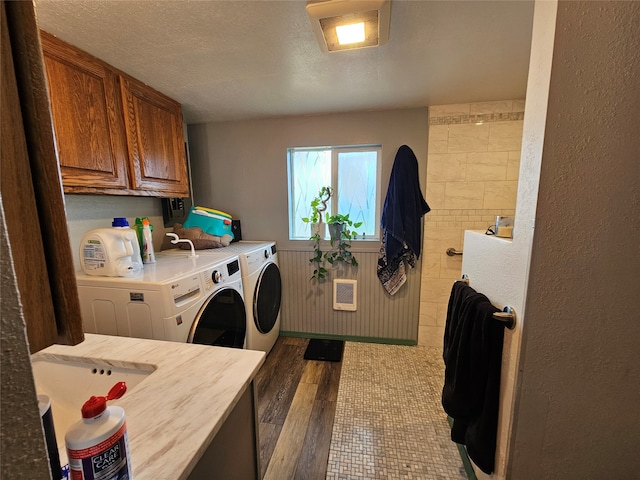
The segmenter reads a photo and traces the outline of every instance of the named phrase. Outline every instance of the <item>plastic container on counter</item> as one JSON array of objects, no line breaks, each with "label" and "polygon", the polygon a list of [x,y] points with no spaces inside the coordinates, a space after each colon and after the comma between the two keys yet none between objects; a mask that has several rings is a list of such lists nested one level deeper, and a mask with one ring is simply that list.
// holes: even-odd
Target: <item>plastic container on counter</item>
[{"label": "plastic container on counter", "polygon": [[81,408],[82,419],[71,426],[65,434],[65,444],[69,459],[70,479],[75,480],[96,480],[131,479],[131,467],[130,454],[124,408],[117,406],[106,406],[107,401],[119,398],[126,392],[126,382],[119,382],[114,385],[106,396],[92,396]]}]

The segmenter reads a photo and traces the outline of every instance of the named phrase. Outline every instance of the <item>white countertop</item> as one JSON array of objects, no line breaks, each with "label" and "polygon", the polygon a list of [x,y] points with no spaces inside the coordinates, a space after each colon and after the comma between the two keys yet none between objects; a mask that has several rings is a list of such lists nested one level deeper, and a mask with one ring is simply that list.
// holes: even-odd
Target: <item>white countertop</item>
[{"label": "white countertop", "polygon": [[75,346],[54,345],[35,354],[31,358],[72,359],[118,367],[134,364],[152,365],[157,369],[116,402],[125,410],[131,455],[132,473],[134,480],[186,479],[256,374],[266,357],[265,352],[151,340],[90,334],[85,334],[85,341]]}]

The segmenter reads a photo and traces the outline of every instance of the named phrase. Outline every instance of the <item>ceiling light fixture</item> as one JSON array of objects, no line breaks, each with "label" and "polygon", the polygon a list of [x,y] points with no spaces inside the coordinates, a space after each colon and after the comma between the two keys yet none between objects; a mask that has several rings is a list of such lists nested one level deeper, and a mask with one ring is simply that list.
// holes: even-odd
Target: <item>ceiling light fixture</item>
[{"label": "ceiling light fixture", "polygon": [[341,45],[363,42],[365,39],[365,26],[364,22],[354,23],[356,24],[344,25],[340,25],[336,27],[336,32],[338,39],[338,43]]},{"label": "ceiling light fixture", "polygon": [[[314,33],[322,51],[331,52],[361,48],[381,46],[387,42],[389,35],[390,11],[390,0],[319,0],[307,2],[306,10],[311,22]],[[360,29],[360,36],[356,39],[342,40],[342,31],[346,29]]]}]

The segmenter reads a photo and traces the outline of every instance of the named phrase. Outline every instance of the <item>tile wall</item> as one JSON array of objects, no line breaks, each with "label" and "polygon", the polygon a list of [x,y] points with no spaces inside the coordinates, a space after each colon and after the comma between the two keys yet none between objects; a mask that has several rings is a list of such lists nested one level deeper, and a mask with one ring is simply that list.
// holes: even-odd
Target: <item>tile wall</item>
[{"label": "tile wall", "polygon": [[464,230],[484,230],[495,221],[495,215],[514,216],[515,212],[525,100],[501,101],[429,107],[429,139],[427,160],[426,199],[432,210],[425,216],[422,258],[422,279],[418,344],[440,347],[442,343],[448,300],[453,281],[461,277],[462,256],[446,256],[446,250],[451,247],[463,252]]}]

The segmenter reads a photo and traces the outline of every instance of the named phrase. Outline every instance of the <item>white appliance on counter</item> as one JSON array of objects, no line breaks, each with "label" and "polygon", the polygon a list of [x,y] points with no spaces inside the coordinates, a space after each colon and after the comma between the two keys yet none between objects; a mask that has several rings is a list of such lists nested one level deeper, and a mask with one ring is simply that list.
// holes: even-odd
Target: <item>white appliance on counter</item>
[{"label": "white appliance on counter", "polygon": [[[276,242],[254,241],[238,241],[226,247],[199,250],[196,252],[200,257],[227,258],[231,256],[239,256],[242,277],[247,319],[246,334],[246,349],[259,350],[269,353],[278,338],[280,331],[280,310],[282,290],[282,285],[277,256]],[[168,255],[178,254],[184,250],[165,250]]]},{"label": "white appliance on counter", "polygon": [[178,254],[158,254],[156,264],[146,264],[142,273],[132,277],[112,277],[90,276],[77,272],[77,280],[84,331],[91,333],[242,348],[246,345],[246,315],[239,258],[235,256],[206,256],[190,257],[189,252],[180,250]]}]

